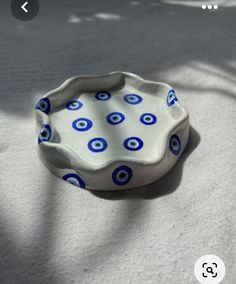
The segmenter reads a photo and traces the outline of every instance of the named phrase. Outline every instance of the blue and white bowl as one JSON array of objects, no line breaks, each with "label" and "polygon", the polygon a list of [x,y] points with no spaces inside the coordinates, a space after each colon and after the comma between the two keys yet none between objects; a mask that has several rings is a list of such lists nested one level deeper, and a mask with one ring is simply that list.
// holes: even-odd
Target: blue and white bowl
[{"label": "blue and white bowl", "polygon": [[182,153],[187,143],[189,135],[189,115],[177,98],[176,93],[169,85],[145,80],[133,74],[124,72],[113,72],[99,76],[80,76],[69,79],[61,86],[45,95],[36,105],[36,116],[38,128],[37,133],[37,144],[39,157],[49,170],[66,181],[80,188],[95,190],[119,190],[146,185],[160,178],[172,168]]}]

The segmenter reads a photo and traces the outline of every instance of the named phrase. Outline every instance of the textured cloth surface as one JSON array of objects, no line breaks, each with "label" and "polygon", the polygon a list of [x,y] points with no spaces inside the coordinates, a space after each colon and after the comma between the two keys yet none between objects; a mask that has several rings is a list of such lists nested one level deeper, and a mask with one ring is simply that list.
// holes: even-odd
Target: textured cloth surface
[{"label": "textured cloth surface", "polygon": [[[193,273],[194,264],[199,257],[205,254],[216,254],[222,258],[226,266],[226,276],[223,283],[230,284],[236,283],[236,247],[235,243],[236,191],[236,48],[236,2],[229,1],[216,12],[206,12],[195,5],[198,1],[109,1],[51,1],[41,1],[41,11],[36,19],[27,23],[18,22],[10,14],[8,1],[2,1],[0,12],[1,19],[0,32],[0,128],[0,284],[19,283],[157,283],[161,284],[197,283]],[[167,82],[175,88],[179,99],[190,113],[191,130],[189,143],[185,152],[175,167],[162,179],[149,186],[124,192],[106,193],[84,191],[64,182],[50,173],[40,162],[35,151],[35,134],[34,103],[46,92],[56,87],[69,77],[84,74],[100,74],[117,70],[133,72],[147,79]]]}]

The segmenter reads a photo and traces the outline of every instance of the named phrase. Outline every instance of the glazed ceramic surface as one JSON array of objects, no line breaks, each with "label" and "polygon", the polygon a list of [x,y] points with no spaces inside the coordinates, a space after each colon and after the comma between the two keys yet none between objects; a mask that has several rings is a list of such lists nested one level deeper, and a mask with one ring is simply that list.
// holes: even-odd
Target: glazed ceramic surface
[{"label": "glazed ceramic surface", "polygon": [[80,76],[69,79],[57,89],[50,92],[40,99],[36,106],[37,132],[37,145],[39,157],[48,169],[64,180],[81,188],[97,190],[118,190],[146,185],[158,179],[172,168],[182,153],[187,143],[189,134],[189,120],[188,113],[179,102],[173,89],[165,83],[147,81],[131,73],[119,72],[114,72],[99,76]]}]

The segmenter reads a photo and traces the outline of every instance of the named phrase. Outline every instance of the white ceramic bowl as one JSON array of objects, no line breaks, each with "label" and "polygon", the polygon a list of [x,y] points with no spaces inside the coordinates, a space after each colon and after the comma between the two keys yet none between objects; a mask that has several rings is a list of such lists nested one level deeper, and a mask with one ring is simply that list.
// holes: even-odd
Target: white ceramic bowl
[{"label": "white ceramic bowl", "polygon": [[173,89],[168,84],[144,80],[136,75],[124,72],[113,72],[100,76],[80,76],[69,79],[61,86],[45,95],[36,105],[37,133],[37,146],[39,157],[48,169],[58,176],[67,181],[82,188],[97,190],[118,190],[142,186],[157,180],[172,168],[182,153],[187,143],[189,135],[189,117],[187,112],[179,102]]}]

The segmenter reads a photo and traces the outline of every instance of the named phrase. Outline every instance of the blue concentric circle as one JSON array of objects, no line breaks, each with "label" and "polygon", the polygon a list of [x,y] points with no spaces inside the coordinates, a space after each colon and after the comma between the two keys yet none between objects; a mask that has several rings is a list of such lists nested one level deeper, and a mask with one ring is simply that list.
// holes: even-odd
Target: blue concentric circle
[{"label": "blue concentric circle", "polygon": [[124,100],[128,103],[134,105],[141,103],[143,99],[140,95],[134,94],[128,94],[124,96]]},{"label": "blue concentric circle", "polygon": [[123,144],[126,149],[132,151],[136,151],[140,150],[143,146],[144,143],[143,142],[140,138],[136,137],[132,137],[125,139],[125,140]]},{"label": "blue concentric circle", "polygon": [[110,99],[111,98],[111,94],[109,92],[105,91],[101,91],[96,93],[95,97],[97,100],[106,101]]},{"label": "blue concentric circle", "polygon": [[125,185],[129,183],[133,175],[133,172],[131,168],[127,166],[123,165],[115,169],[112,173],[112,179],[115,184],[120,186]]},{"label": "blue concentric circle", "polygon": [[111,125],[115,125],[119,124],[125,120],[125,118],[124,114],[123,114],[119,112],[113,112],[109,114],[106,119],[108,123],[113,124]]},{"label": "blue concentric circle", "polygon": [[140,120],[143,124],[148,125],[152,125],[156,123],[157,119],[157,118],[154,114],[150,113],[145,113],[141,115]]},{"label": "blue concentric circle", "polygon": [[81,118],[77,119],[72,122],[72,126],[75,130],[80,131],[86,131],[90,129],[93,125],[93,123],[90,119],[84,118]]},{"label": "blue concentric circle", "polygon": [[36,109],[40,110],[46,114],[48,114],[50,111],[51,107],[50,100],[47,98],[42,98],[42,100],[41,98],[37,104],[36,103],[35,109]]},{"label": "blue concentric circle", "polygon": [[98,152],[102,152],[106,150],[108,146],[108,145],[107,141],[103,138],[98,137],[96,138],[91,139],[88,143],[88,147],[90,151],[98,153]]},{"label": "blue concentric circle", "polygon": [[175,134],[171,136],[169,142],[169,146],[171,151],[174,155],[178,155],[180,153],[181,149],[181,142],[179,137]]},{"label": "blue concentric circle", "polygon": [[68,174],[67,174],[62,177],[63,179],[64,180],[76,186],[81,188],[85,188],[85,184],[83,180],[78,174],[70,173]]},{"label": "blue concentric circle", "polygon": [[175,92],[172,88],[171,90],[169,90],[166,101],[167,101],[167,105],[169,106],[173,106],[171,105],[175,104],[176,101],[178,101],[177,96],[176,98]]},{"label": "blue concentric circle", "polygon": [[78,101],[70,101],[66,106],[66,107],[68,110],[72,110],[72,111],[80,109],[83,105],[82,102],[81,102],[77,100]]},{"label": "blue concentric circle", "polygon": [[38,139],[38,143],[40,144],[40,143],[49,141],[51,137],[52,132],[51,129],[50,125],[46,124],[43,124],[41,129],[40,132]]}]

